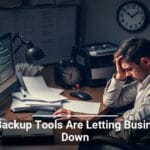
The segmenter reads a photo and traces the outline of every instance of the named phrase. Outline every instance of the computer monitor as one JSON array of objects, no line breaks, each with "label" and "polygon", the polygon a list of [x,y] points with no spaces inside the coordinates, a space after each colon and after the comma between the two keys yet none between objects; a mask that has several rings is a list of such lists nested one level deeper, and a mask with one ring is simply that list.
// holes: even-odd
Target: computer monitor
[{"label": "computer monitor", "polygon": [[7,96],[14,90],[15,90],[16,84],[17,86],[16,82],[17,84],[17,79],[15,71],[14,60],[12,46],[11,33],[8,33],[0,37],[0,105],[1,107],[2,100]]}]

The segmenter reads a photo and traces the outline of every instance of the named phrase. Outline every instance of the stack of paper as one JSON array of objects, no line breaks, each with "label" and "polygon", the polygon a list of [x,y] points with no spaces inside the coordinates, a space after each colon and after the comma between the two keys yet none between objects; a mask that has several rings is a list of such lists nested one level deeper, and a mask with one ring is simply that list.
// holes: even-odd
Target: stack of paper
[{"label": "stack of paper", "polygon": [[64,90],[60,89],[53,88],[47,87],[47,86],[43,78],[41,76],[39,77],[23,77],[23,80],[26,87],[27,91],[25,91],[25,95],[24,95],[20,92],[12,93],[13,99],[11,107],[11,109],[13,112],[20,111],[31,110],[29,111],[44,110],[50,110],[55,109],[62,106],[62,102],[64,102],[65,97],[59,94]]},{"label": "stack of paper", "polygon": [[25,90],[25,96],[26,94],[25,98],[21,92],[18,92],[12,93],[12,96],[17,99],[21,101],[36,101],[39,102],[37,101],[45,102],[43,101],[48,102],[44,100],[42,100],[39,98],[37,98],[31,95],[27,92]]},{"label": "stack of paper", "polygon": [[45,110],[54,111],[60,107],[62,106],[62,102],[61,101],[54,103],[49,103],[33,101],[21,101],[15,98],[14,97],[10,108],[13,112],[26,111],[34,112],[38,110]]}]

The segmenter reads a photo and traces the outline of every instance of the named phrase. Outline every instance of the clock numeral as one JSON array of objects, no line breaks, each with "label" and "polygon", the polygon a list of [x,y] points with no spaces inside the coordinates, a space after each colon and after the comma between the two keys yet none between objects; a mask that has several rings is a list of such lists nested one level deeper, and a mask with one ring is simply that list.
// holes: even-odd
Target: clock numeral
[{"label": "clock numeral", "polygon": [[122,12],[120,15],[121,19],[124,15]]},{"label": "clock numeral", "polygon": [[143,15],[143,11],[142,10],[138,13],[141,15]]},{"label": "clock numeral", "polygon": [[130,5],[129,3],[126,7],[129,9],[130,9]]},{"label": "clock numeral", "polygon": [[134,26],[131,25],[128,27],[132,28]]},{"label": "clock numeral", "polygon": [[137,24],[141,25],[143,23],[140,22]]},{"label": "clock numeral", "polygon": [[127,11],[125,7],[124,9],[123,7],[122,12],[126,12]]},{"label": "clock numeral", "polygon": [[135,9],[136,5],[135,4],[131,4],[132,9]]},{"label": "clock numeral", "polygon": [[120,21],[124,22],[126,20],[123,19]]},{"label": "clock numeral", "polygon": [[137,4],[137,10],[141,10],[141,9]]},{"label": "clock numeral", "polygon": [[143,15],[141,19],[143,21],[145,18]]}]

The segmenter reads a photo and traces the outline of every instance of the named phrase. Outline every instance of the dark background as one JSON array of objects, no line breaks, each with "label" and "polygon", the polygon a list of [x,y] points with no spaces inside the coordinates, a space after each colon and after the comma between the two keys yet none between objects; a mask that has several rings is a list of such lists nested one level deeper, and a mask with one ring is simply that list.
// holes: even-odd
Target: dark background
[{"label": "dark background", "polygon": [[[129,0],[12,0],[0,0],[0,33],[12,32],[13,33],[18,32],[24,36],[28,40],[32,40],[36,45],[43,49],[46,54],[46,57],[38,62],[38,64],[50,64],[58,61],[64,59],[70,58],[71,50],[72,46],[74,46],[78,40],[78,44],[85,44],[97,42],[103,42],[107,41],[115,44],[119,44],[122,41],[130,37],[144,37],[150,39],[150,29],[149,24],[142,30],[138,32],[132,33],[125,31],[119,26],[117,22],[116,17],[117,10],[120,5]],[[24,55],[25,47],[16,54],[16,62],[24,62],[25,60]],[[149,9],[150,7],[150,0],[139,0]]]}]

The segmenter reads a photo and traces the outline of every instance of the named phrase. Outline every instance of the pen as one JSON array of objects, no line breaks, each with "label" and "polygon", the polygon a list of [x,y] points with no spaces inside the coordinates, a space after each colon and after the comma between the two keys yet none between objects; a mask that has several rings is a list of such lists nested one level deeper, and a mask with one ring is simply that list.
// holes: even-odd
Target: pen
[{"label": "pen", "polygon": [[26,94],[23,88],[21,86],[20,91],[23,97],[26,97]]}]

